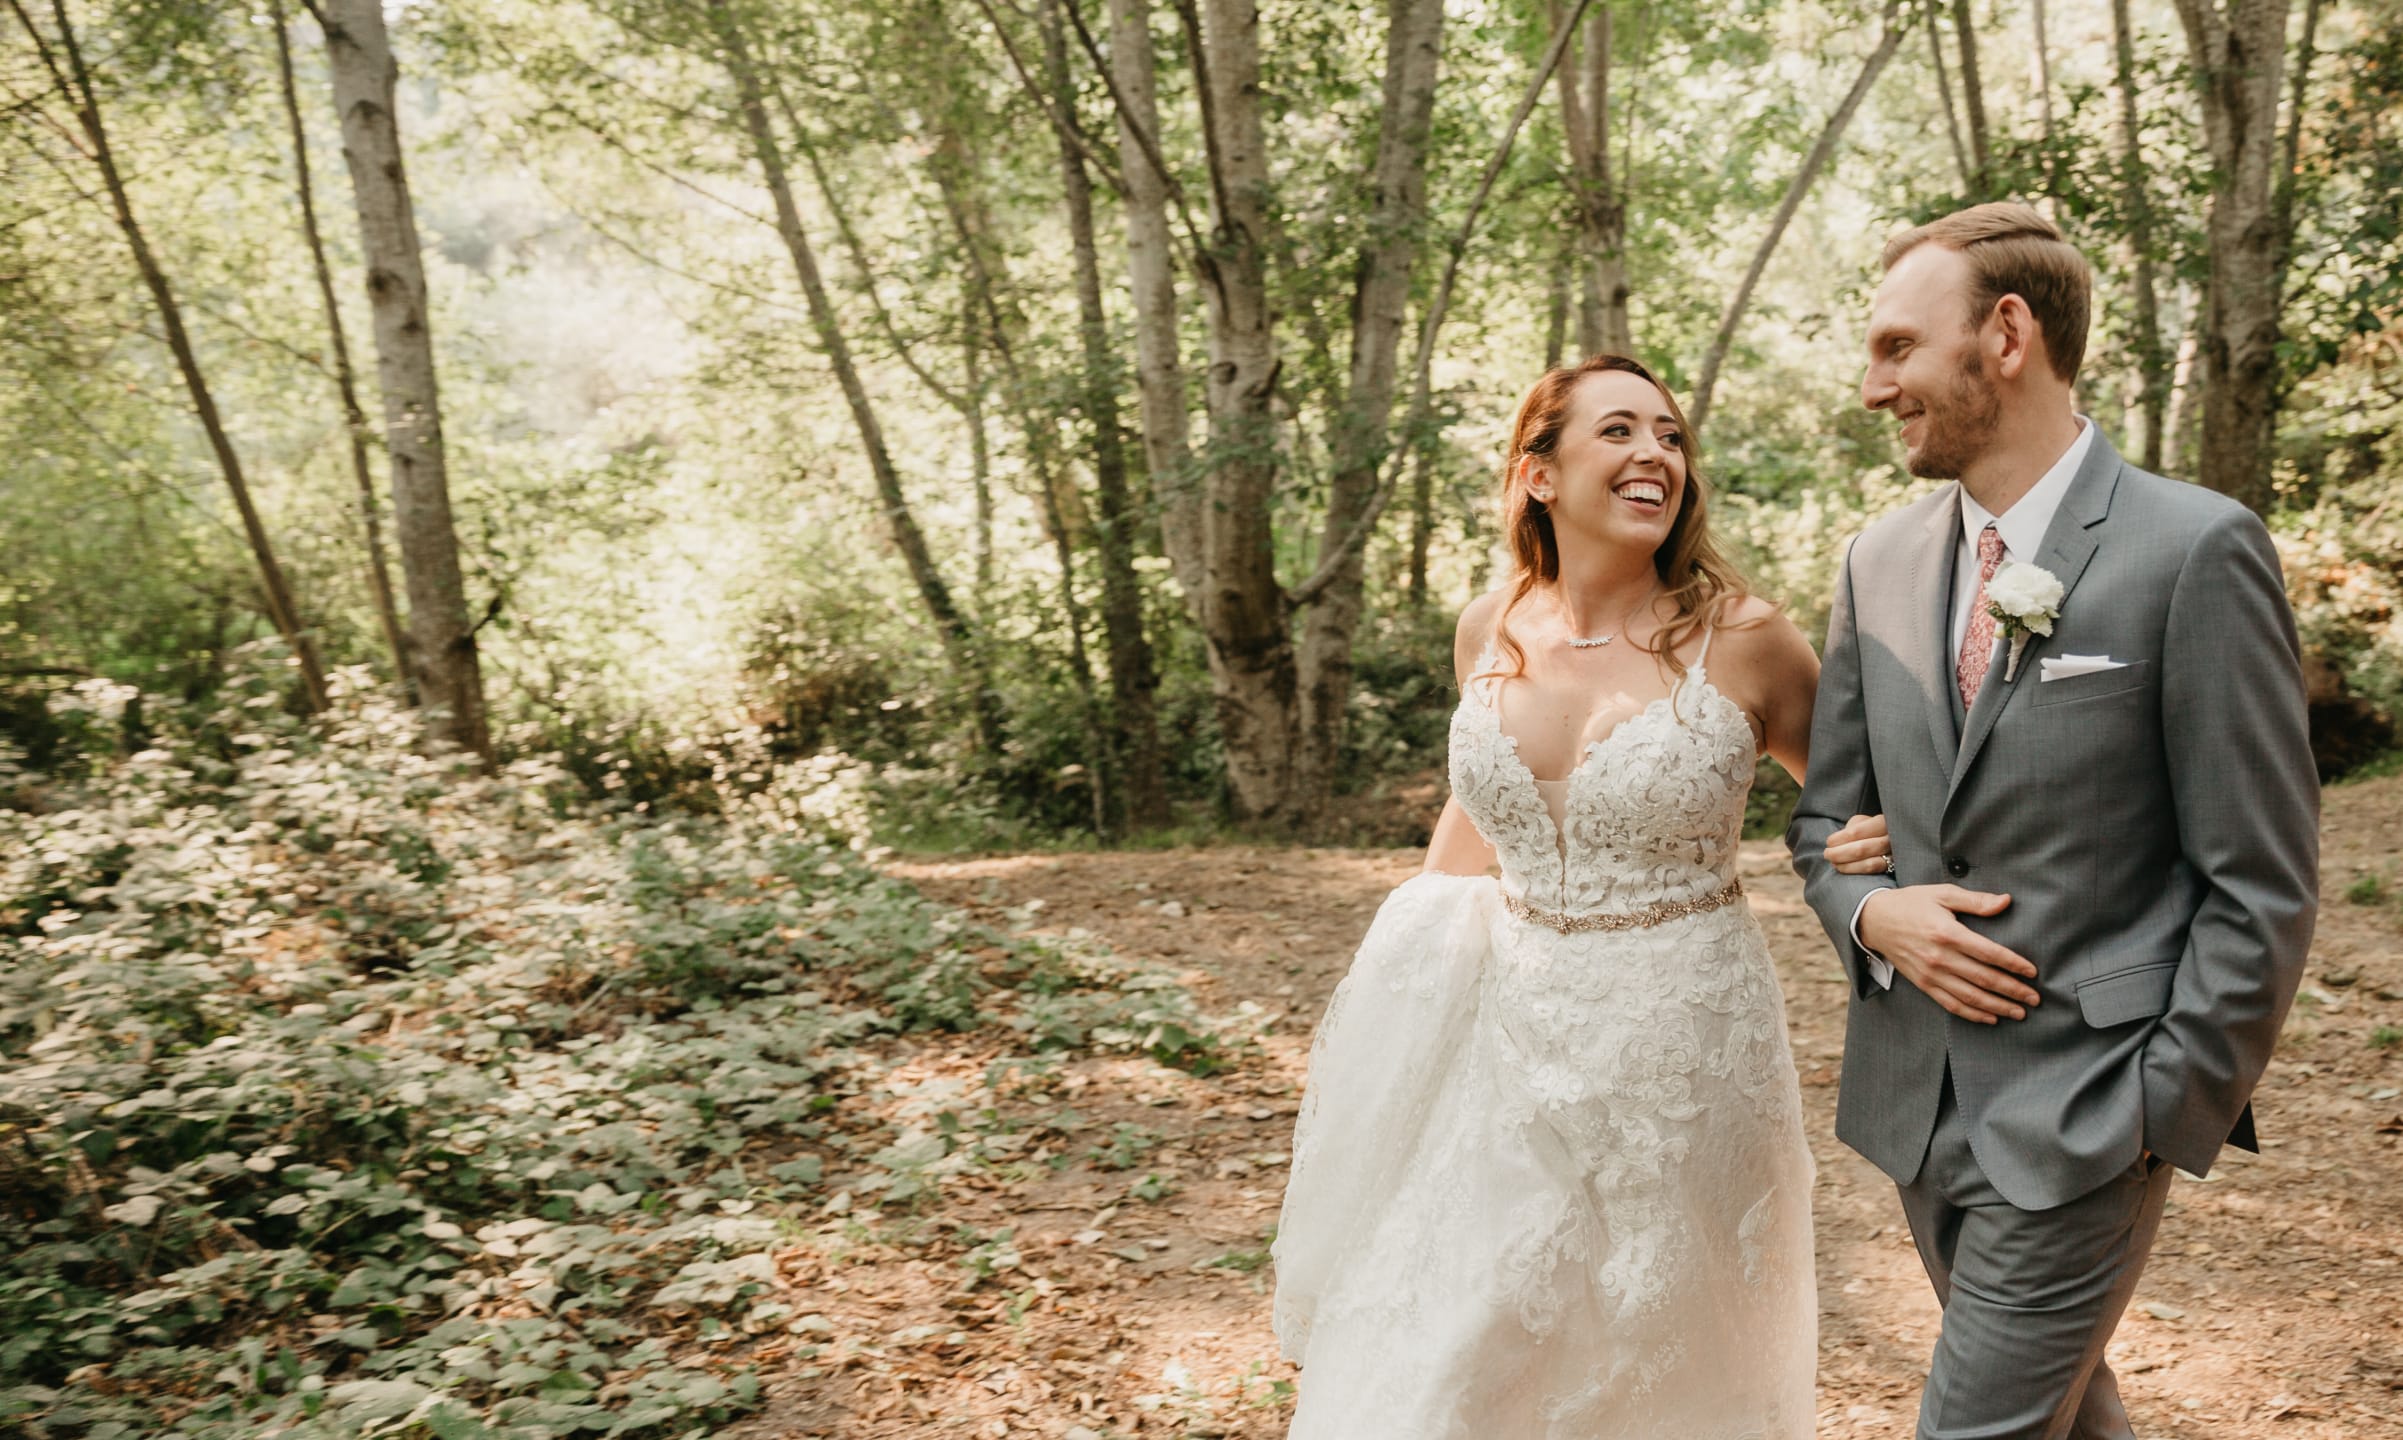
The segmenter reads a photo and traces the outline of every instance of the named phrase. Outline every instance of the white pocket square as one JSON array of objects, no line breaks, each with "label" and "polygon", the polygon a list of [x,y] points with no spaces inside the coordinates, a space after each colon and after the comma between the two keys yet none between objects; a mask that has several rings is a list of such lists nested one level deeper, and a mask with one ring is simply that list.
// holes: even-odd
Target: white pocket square
[{"label": "white pocket square", "polygon": [[2039,683],[2123,668],[2130,663],[2102,656],[2065,654],[2054,657],[2044,657],[2040,659]]}]

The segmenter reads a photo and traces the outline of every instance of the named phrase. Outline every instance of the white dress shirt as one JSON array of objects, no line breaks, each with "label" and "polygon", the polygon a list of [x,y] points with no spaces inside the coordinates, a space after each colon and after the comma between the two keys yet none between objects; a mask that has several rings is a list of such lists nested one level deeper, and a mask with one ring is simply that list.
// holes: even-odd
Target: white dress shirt
[{"label": "white dress shirt", "polygon": [[[1959,500],[1961,533],[1956,543],[1955,568],[1949,623],[1949,653],[1958,657],[1972,616],[1972,606],[1980,584],[1978,538],[1989,523],[1995,527],[2003,543],[2003,561],[2032,563],[2061,503],[2085,459],[2095,433],[2091,421],[2079,415],[2079,433],[2068,448],[2026,493],[1999,515],[1989,512],[1962,487]],[[1862,943],[1861,948],[1880,987],[1890,988],[1894,973],[1891,964]],[[1852,937],[1860,944],[1860,916],[1870,897],[1864,897],[1853,918]]]}]

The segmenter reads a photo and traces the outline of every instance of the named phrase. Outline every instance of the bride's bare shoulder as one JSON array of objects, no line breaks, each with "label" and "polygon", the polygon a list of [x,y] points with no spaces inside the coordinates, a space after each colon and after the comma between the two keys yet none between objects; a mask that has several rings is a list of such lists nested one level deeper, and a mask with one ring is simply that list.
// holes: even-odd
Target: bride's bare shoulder
[{"label": "bride's bare shoulder", "polygon": [[1815,676],[1816,656],[1808,639],[1780,605],[1758,595],[1745,595],[1728,602],[1721,615],[1711,657],[1714,671],[1755,668],[1780,674],[1806,664]]},{"label": "bride's bare shoulder", "polygon": [[1495,626],[1507,601],[1506,589],[1498,587],[1474,598],[1461,610],[1455,634],[1455,681],[1465,683],[1485,646],[1492,638]]}]

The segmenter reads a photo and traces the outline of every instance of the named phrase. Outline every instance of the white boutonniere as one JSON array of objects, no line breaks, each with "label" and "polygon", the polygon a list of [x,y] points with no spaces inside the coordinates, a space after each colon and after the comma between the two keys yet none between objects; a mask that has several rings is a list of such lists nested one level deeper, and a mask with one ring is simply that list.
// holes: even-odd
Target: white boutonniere
[{"label": "white boutonniere", "polygon": [[2031,635],[2051,636],[2066,591],[2057,577],[2040,566],[2013,562],[2002,565],[1986,584],[1987,610],[2009,643],[2004,679],[2011,681]]}]

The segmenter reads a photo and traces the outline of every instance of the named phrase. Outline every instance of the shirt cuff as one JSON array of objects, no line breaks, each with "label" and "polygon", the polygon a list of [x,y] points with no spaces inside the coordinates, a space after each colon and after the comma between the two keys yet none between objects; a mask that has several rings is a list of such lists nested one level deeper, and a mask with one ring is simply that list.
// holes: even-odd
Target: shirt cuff
[{"label": "shirt cuff", "polygon": [[1869,895],[1865,895],[1857,906],[1851,922],[1851,936],[1867,960],[1869,973],[1881,989],[1890,989],[1895,973],[1891,963],[1869,948],[1861,938],[1860,927],[1861,914],[1867,903],[1879,891],[1872,891]]}]

